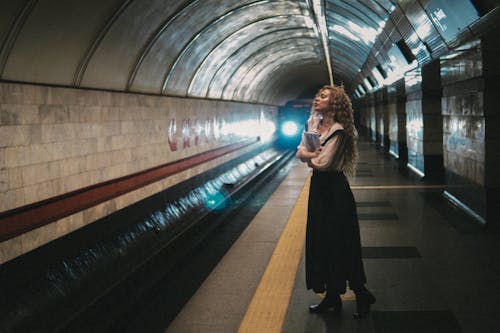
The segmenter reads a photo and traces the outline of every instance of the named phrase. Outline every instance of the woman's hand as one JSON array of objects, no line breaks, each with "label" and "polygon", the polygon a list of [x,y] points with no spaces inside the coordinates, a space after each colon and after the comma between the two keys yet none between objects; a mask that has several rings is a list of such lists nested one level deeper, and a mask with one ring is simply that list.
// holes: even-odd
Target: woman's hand
[{"label": "woman's hand", "polygon": [[312,161],[312,159],[318,157],[322,150],[322,147],[318,147],[315,152],[309,152],[309,153],[311,157],[306,161],[308,166],[312,168],[314,168],[316,167]]},{"label": "woman's hand", "polygon": [[318,147],[314,152],[303,150],[298,151],[297,155],[300,159],[300,160],[304,162],[308,162],[312,159],[318,157],[322,150],[322,147]]}]

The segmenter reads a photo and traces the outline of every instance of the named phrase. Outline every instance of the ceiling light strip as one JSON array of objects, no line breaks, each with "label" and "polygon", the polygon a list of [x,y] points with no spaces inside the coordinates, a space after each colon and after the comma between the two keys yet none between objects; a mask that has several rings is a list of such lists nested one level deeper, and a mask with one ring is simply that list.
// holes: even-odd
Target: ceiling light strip
[{"label": "ceiling light strip", "polygon": [[316,22],[320,36],[325,56],[330,81],[330,85],[333,85],[333,76],[330,55],[329,48],[329,44],[328,33],[324,9],[323,0],[312,0],[314,15],[316,18]]}]

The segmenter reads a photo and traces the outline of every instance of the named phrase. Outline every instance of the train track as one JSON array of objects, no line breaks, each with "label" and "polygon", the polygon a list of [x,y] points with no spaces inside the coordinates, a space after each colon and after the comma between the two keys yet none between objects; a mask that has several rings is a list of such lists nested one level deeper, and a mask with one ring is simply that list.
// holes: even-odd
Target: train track
[{"label": "train track", "polygon": [[[180,195],[173,193],[169,196],[163,195],[164,202],[156,211],[150,206],[142,204],[135,210],[148,209],[146,214],[133,213],[129,215],[131,222],[124,223],[123,227],[105,232],[114,221],[103,221],[97,231],[81,231],[79,237],[85,240],[67,239],[31,254],[23,261],[1,268],[0,279],[4,288],[11,286],[0,304],[2,332],[90,332],[135,331],[144,331],[144,326],[149,325],[149,331],[162,331],[175,316],[206,276],[243,230],[266,199],[266,193],[271,194],[284,177],[293,153],[286,150],[271,149],[224,170],[217,177],[202,177],[198,181],[202,187],[214,179],[220,186],[217,197],[202,195],[204,203],[201,207],[187,206],[187,213],[180,214],[178,221],[159,221],[160,211],[168,209],[168,198],[174,206],[180,204],[172,198]],[[66,256],[63,261],[49,262],[52,255],[76,243],[81,248],[68,250],[72,255]],[[39,267],[37,271],[29,271],[30,279],[24,277],[24,286],[15,281],[31,267]],[[172,191],[183,189],[184,197],[200,191],[196,186],[192,189],[180,186]],[[155,305],[161,303],[162,315],[153,316]],[[29,265],[37,260],[46,261],[47,265]],[[91,241],[87,239],[103,233],[102,239]],[[116,219],[126,219],[128,214],[121,214]],[[241,178],[234,177],[234,167]]]}]

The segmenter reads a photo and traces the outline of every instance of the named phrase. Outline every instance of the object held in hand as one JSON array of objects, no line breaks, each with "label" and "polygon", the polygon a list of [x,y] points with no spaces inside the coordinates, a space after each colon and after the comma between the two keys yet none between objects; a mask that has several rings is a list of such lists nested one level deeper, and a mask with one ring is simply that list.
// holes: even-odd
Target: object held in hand
[{"label": "object held in hand", "polygon": [[321,121],[322,120],[322,116],[320,114],[316,113],[311,113],[311,114],[308,120],[308,132],[317,133],[318,133],[318,129]]},{"label": "object held in hand", "polygon": [[311,152],[313,152],[317,150],[320,146],[320,138],[319,140],[320,135],[318,133],[310,132],[303,132],[303,141],[305,144],[306,149]]}]

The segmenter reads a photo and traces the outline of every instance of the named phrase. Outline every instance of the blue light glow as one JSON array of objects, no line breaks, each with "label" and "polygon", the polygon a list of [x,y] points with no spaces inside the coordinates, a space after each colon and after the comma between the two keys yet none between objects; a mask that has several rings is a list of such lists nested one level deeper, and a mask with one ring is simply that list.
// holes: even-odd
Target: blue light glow
[{"label": "blue light glow", "polygon": [[287,121],[283,123],[282,127],[282,131],[284,135],[289,136],[293,136],[297,134],[298,130],[297,124],[295,122],[291,121]]},{"label": "blue light glow", "polygon": [[210,209],[213,210],[223,210],[226,206],[226,199],[224,195],[220,192],[215,192],[205,199],[205,206]]}]

